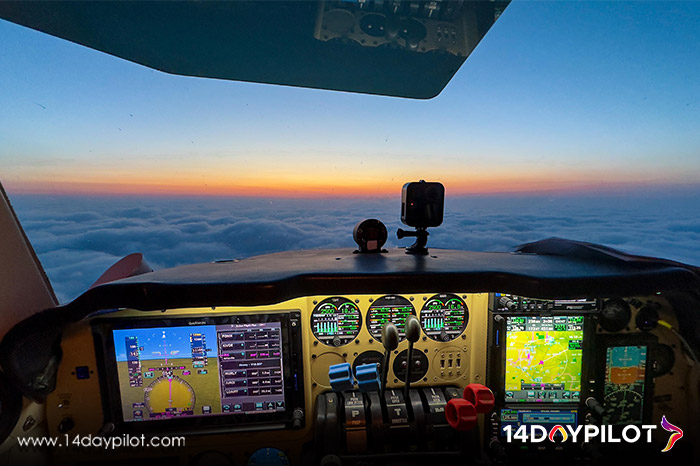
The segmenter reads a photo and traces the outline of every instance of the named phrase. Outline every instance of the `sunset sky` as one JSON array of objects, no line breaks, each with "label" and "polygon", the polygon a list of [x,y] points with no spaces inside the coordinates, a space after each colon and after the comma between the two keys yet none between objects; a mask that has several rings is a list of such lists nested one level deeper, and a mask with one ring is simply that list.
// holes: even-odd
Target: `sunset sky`
[{"label": "sunset sky", "polygon": [[700,179],[700,2],[542,2],[514,1],[444,90],[436,99],[424,101],[174,76],[156,71],[0,20],[0,180],[10,193],[233,195],[275,197],[360,196],[395,195],[405,181],[423,179],[443,181],[449,194],[558,192],[597,192],[641,189],[698,188]]}]

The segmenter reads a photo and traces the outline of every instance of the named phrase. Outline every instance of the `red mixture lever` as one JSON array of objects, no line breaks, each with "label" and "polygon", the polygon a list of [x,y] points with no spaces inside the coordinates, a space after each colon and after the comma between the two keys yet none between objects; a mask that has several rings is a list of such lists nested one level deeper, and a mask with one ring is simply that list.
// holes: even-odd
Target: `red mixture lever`
[{"label": "red mixture lever", "polygon": [[462,432],[470,430],[477,424],[477,414],[484,414],[492,410],[495,404],[495,399],[491,390],[484,385],[472,383],[465,387],[463,394],[463,398],[454,398],[448,401],[445,410],[445,417],[450,426],[456,430]]},{"label": "red mixture lever", "polygon": [[447,402],[445,409],[445,416],[450,426],[456,430],[462,432],[470,430],[476,425],[477,419],[477,411],[472,403],[462,398],[453,398]]},{"label": "red mixture lever", "polygon": [[473,404],[478,414],[484,414],[490,412],[493,408],[495,404],[495,399],[491,390],[484,385],[473,383],[464,388],[463,398]]}]

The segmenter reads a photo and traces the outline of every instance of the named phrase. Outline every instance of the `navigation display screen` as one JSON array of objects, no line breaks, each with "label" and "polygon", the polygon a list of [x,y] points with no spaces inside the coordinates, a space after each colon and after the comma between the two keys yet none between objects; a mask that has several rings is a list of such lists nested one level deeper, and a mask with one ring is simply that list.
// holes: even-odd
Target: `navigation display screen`
[{"label": "navigation display screen", "polygon": [[285,411],[285,393],[283,380],[282,333],[281,322],[248,323],[117,329],[112,330],[123,419],[128,422],[188,417]]},{"label": "navigation display screen", "polygon": [[582,351],[584,316],[508,316],[506,321],[505,402],[576,402],[580,400],[582,365]]}]

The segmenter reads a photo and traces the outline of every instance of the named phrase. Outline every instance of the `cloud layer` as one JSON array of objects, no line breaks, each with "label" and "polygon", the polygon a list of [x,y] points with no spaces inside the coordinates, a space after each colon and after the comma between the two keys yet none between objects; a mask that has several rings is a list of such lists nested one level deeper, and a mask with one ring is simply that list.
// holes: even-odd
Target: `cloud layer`
[{"label": "cloud layer", "polygon": [[[409,245],[411,240],[396,241],[395,232],[401,225],[399,200],[285,200],[190,198],[186,199],[132,198],[85,198],[38,196],[11,196],[14,207],[62,303],[71,300],[87,289],[109,266],[127,254],[140,251],[155,269],[221,259],[238,258],[286,250],[342,247],[353,248],[352,227],[363,218],[380,218],[390,231],[389,247]],[[700,206],[693,202],[696,197],[653,197],[637,195],[624,197],[475,197],[447,200],[444,225],[431,231],[429,246],[480,251],[510,251],[520,244],[553,236],[599,243],[633,253],[663,257],[700,265]]]}]

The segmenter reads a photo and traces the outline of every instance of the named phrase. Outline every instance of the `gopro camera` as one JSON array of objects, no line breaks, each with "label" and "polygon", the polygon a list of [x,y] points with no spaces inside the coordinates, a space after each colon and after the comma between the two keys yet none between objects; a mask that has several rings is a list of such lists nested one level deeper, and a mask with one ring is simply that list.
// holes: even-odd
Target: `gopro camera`
[{"label": "gopro camera", "polygon": [[445,193],[444,186],[438,182],[426,182],[422,180],[418,182],[411,182],[404,184],[402,191],[402,209],[401,220],[405,225],[422,229],[439,226],[443,222],[444,202],[444,197]]}]

